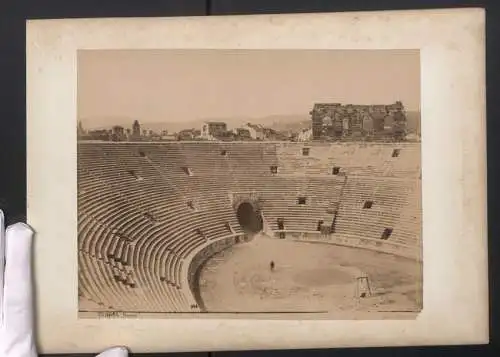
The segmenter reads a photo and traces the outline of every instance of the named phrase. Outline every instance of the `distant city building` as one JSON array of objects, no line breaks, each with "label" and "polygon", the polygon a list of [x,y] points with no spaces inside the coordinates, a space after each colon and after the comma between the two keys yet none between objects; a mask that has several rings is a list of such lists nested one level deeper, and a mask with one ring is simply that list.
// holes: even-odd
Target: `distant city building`
[{"label": "distant city building", "polygon": [[263,128],[264,138],[268,140],[276,140],[276,138],[278,135],[277,131],[273,129],[269,128]]},{"label": "distant city building", "polygon": [[112,129],[112,141],[124,141],[126,138],[125,131],[123,127],[121,126],[114,126]]},{"label": "distant city building", "polygon": [[199,130],[193,128],[181,130],[177,133],[170,133],[166,130],[159,130],[155,132],[149,129],[142,128],[138,120],[133,121],[131,128],[127,128],[117,125],[105,129],[85,131],[80,120],[77,125],[78,140],[135,141],[180,141],[199,140],[236,141],[241,140],[294,141],[305,142],[313,140],[340,140],[345,141],[366,140],[371,141],[375,140],[388,141],[410,140],[410,133],[420,137],[420,120],[414,121],[412,116],[408,125],[405,108],[402,102],[398,101],[391,104],[364,105],[333,103],[316,103],[310,112],[311,118],[310,126],[302,122],[291,125],[285,125],[279,130],[267,128],[259,124],[248,123],[228,131],[226,123],[221,121],[205,121]]},{"label": "distant city building", "polygon": [[362,124],[363,132],[364,136],[372,136],[374,132],[373,129],[373,120],[371,116],[367,113],[363,113],[365,114],[362,114]]},{"label": "distant city building", "polygon": [[109,141],[111,138],[112,134],[111,130],[102,129],[100,130],[93,130],[88,132],[87,136],[89,140],[96,140]]},{"label": "distant city building", "polygon": [[201,137],[205,139],[213,139],[224,135],[225,132],[227,132],[227,124],[224,122],[207,121],[202,124],[201,131]]},{"label": "distant city building", "polygon": [[250,131],[246,128],[234,128],[233,131],[237,139],[251,139],[252,137]]},{"label": "distant city building", "polygon": [[81,121],[78,121],[77,133],[78,137],[85,135],[86,133],[83,127],[83,125]]},{"label": "distant city building", "polygon": [[178,140],[193,140],[195,137],[194,129],[185,129],[183,130],[182,130],[177,134]]},{"label": "distant city building", "polygon": [[164,141],[176,141],[178,137],[175,133],[169,133],[169,134],[161,136],[161,140]]},{"label": "distant city building", "polygon": [[213,137],[219,139],[217,140],[228,141],[232,141],[236,139],[237,139],[233,131],[222,131],[215,137]]},{"label": "distant city building", "polygon": [[250,123],[246,123],[246,124],[242,126],[242,129],[246,129],[249,133],[251,138],[255,140],[263,140],[266,138],[265,133],[265,128],[261,125],[254,124]]},{"label": "distant city building", "polygon": [[137,137],[140,136],[141,132],[141,128],[139,122],[136,120],[135,120],[132,127],[132,135]]},{"label": "distant city building", "polygon": [[133,123],[132,127],[132,131],[131,135],[128,136],[128,140],[131,141],[140,141],[141,139],[141,127],[138,121],[136,119]]},{"label": "distant city building", "polygon": [[309,141],[312,139],[312,128],[306,128],[308,129],[304,129],[300,132],[298,134],[297,140],[302,142]]},{"label": "distant city building", "polygon": [[289,134],[286,132],[278,131],[273,129],[267,128],[265,130],[265,134],[266,140],[274,141],[287,140],[289,139]]}]

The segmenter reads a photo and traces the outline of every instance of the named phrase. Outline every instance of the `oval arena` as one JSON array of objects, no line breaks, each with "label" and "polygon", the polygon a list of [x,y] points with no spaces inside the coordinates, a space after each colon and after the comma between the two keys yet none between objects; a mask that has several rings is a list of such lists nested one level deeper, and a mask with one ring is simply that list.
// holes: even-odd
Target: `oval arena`
[{"label": "oval arena", "polygon": [[227,142],[121,143],[79,141],[78,146],[78,235],[79,257],[79,309],[81,313],[119,311],[153,316],[168,313],[219,312],[333,312],[341,314],[347,311],[400,312],[419,312],[422,308],[420,143],[358,143]]}]

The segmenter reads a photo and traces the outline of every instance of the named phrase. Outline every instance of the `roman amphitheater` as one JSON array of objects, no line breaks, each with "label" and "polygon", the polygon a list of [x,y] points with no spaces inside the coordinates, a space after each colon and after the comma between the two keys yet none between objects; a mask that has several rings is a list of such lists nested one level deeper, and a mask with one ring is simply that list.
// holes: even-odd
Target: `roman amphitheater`
[{"label": "roman amphitheater", "polygon": [[81,313],[106,312],[126,312],[153,316],[168,313],[227,312],[331,312],[340,314],[353,311],[374,312],[419,312],[422,308],[422,271],[420,143],[210,142],[137,143],[90,142],[80,141],[78,145],[78,238],[79,260],[79,309]]}]

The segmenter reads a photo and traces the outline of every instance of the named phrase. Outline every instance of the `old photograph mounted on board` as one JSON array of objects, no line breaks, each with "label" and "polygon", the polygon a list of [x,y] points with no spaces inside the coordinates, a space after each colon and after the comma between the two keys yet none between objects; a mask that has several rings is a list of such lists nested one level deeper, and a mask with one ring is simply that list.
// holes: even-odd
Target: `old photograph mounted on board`
[{"label": "old photograph mounted on board", "polygon": [[79,311],[82,317],[129,316],[165,317],[170,313],[294,313],[329,314],[331,318],[413,318],[422,308],[422,242],[420,108],[420,51],[416,50],[83,50],[77,53],[78,68],[78,201]]},{"label": "old photograph mounted on board", "polygon": [[261,349],[475,344],[488,342],[488,302],[486,214],[484,11],[479,9],[169,18],[32,20],[27,24],[27,218],[37,233],[34,243],[38,336],[40,353],[95,353],[115,345],[126,345],[134,352],[257,350]]}]

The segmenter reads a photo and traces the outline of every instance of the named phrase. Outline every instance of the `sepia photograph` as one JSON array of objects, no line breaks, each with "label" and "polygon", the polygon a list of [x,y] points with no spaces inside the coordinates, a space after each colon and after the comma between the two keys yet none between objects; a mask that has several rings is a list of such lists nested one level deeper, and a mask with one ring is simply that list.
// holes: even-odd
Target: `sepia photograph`
[{"label": "sepia photograph", "polygon": [[132,353],[342,348],[476,344],[488,343],[488,281],[486,211],[485,12],[479,9],[145,18],[31,20],[26,25],[26,137],[27,223],[37,229],[34,244],[37,336],[41,354],[95,354],[111,346],[128,346]]},{"label": "sepia photograph", "polygon": [[78,50],[77,56],[78,315],[90,318],[137,317],[160,318],[180,313],[325,314],[334,319],[414,319],[423,308],[421,152],[420,107],[420,55],[419,50],[215,50]]}]

